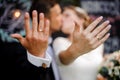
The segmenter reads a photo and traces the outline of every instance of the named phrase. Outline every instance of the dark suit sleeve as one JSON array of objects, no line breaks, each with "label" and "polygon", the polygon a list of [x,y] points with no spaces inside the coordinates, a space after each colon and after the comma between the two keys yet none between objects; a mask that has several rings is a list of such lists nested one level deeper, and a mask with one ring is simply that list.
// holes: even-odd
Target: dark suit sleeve
[{"label": "dark suit sleeve", "polygon": [[0,80],[8,80],[6,79],[13,80],[40,80],[40,76],[42,75],[39,75],[44,73],[42,72],[46,71],[41,67],[37,67],[31,64],[27,59],[27,55],[26,51],[22,46],[21,44],[16,42],[12,43],[0,42],[0,66],[1,64],[0,69],[0,73],[2,74],[0,78],[1,78]]}]

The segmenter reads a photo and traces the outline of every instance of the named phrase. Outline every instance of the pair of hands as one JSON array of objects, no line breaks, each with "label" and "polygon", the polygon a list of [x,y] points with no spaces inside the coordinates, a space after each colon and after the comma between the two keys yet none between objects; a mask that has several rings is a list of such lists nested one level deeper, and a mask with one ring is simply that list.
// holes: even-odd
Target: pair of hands
[{"label": "pair of hands", "polygon": [[[50,23],[49,20],[45,20],[44,15],[45,14],[41,13],[39,15],[39,24],[38,21],[38,14],[36,10],[35,9],[32,13],[32,30],[30,27],[30,20],[29,13],[25,13],[25,19],[24,17],[25,23],[25,27],[26,37],[22,37],[21,35],[16,33],[11,35],[12,37],[17,39],[23,46],[24,47],[32,54],[36,56],[43,57],[45,57],[45,52],[48,46],[48,43]],[[76,48],[75,52],[83,54],[90,51],[90,50],[94,49],[103,43],[108,38],[110,34],[108,33],[107,33],[111,27],[109,24],[108,26],[109,22],[110,21],[106,21],[102,23],[102,24],[97,27],[96,26],[101,22],[102,18],[103,17],[100,17],[98,18],[89,25],[85,30],[81,27],[75,27],[75,29],[73,33],[73,40],[72,45],[73,43],[74,48]],[[79,26],[78,24],[77,26]]]}]

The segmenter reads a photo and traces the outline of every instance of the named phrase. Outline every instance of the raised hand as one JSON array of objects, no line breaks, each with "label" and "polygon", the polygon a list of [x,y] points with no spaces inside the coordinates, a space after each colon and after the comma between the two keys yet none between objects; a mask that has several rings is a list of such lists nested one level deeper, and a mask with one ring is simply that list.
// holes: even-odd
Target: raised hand
[{"label": "raised hand", "polygon": [[25,23],[25,27],[26,37],[23,37],[19,34],[14,34],[10,35],[14,38],[15,38],[20,41],[20,42],[28,51],[29,52],[34,55],[37,56],[43,57],[45,56],[45,52],[47,48],[48,44],[49,32],[49,27],[50,25],[49,20],[45,20],[44,18],[44,14],[42,13],[39,14],[39,24],[38,21],[38,14],[36,10],[35,9],[32,13],[32,30],[30,27],[30,20],[29,13],[26,12],[25,15],[25,19],[24,17]]},{"label": "raised hand", "polygon": [[110,30],[111,26],[110,24],[109,26],[109,21],[106,21],[101,24],[98,26],[97,26],[101,21],[103,18],[104,17],[100,17],[98,18],[94,21],[85,29],[83,29],[83,27],[78,24],[77,23],[76,21],[77,26],[75,28],[73,35],[74,39],[73,37],[73,41],[72,45],[73,43],[72,47],[73,45],[75,49],[76,47],[76,53],[80,53],[76,55],[76,57],[86,53],[96,48],[106,41],[110,35],[110,33],[106,33]]},{"label": "raised hand", "polygon": [[84,27],[80,25],[78,21],[74,20],[75,24],[75,28],[73,32],[73,38],[72,43],[68,49],[64,51],[61,52],[59,56],[60,59],[63,64],[67,65],[71,63],[77,58],[82,55],[88,53],[88,52],[93,50],[102,44],[107,40],[110,35],[110,33],[106,33],[110,30],[111,26],[109,23],[109,21],[106,21],[99,25],[98,24],[102,21],[103,17],[100,17],[98,18],[94,21],[85,29],[84,28]]}]

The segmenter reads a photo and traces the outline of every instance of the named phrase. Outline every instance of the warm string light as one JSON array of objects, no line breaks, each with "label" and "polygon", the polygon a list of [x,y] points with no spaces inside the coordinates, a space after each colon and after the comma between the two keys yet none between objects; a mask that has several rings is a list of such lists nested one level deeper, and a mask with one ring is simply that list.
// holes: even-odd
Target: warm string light
[{"label": "warm string light", "polygon": [[19,18],[21,14],[20,10],[15,10],[13,15],[15,18]]}]

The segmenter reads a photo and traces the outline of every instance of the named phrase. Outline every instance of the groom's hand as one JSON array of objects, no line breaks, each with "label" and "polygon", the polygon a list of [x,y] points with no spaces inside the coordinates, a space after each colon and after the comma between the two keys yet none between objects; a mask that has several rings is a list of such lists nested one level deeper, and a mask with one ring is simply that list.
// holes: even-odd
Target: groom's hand
[{"label": "groom's hand", "polygon": [[30,20],[29,13],[26,12],[25,15],[25,19],[24,17],[25,23],[25,27],[26,37],[23,37],[19,34],[13,34],[11,35],[12,37],[17,39],[22,45],[23,46],[32,54],[36,56],[43,57],[45,56],[45,52],[48,46],[49,31],[49,27],[50,25],[49,21],[44,19],[44,14],[42,13],[39,14],[39,23],[38,20],[38,14],[36,10],[35,9],[32,13],[32,28],[30,28]]}]

